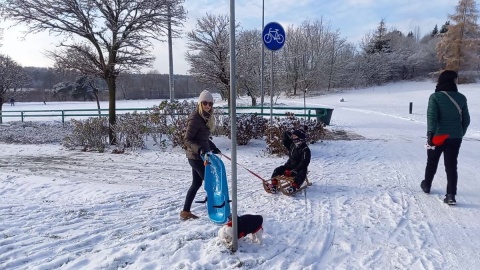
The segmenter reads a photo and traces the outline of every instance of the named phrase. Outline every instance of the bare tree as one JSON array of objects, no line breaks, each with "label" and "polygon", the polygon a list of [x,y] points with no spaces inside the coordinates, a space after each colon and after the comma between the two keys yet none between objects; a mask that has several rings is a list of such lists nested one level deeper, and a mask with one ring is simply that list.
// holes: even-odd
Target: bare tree
[{"label": "bare tree", "polygon": [[282,50],[282,64],[285,71],[284,78],[284,82],[286,86],[287,94],[297,95],[308,89],[319,87],[319,83],[328,81],[328,76],[332,63],[333,37],[335,34],[330,31],[330,27],[321,20],[317,20],[312,22],[308,21],[304,21],[299,27],[287,27],[287,37],[285,46]]},{"label": "bare tree", "polygon": [[261,56],[261,49],[263,45],[262,40],[258,37],[262,35],[259,30],[244,30],[239,33],[237,44],[237,54],[236,58],[238,79],[237,80],[238,94],[245,94],[251,98],[251,105],[256,107],[256,99],[260,94],[260,88],[261,88],[259,79],[260,77],[261,63],[259,60]]},{"label": "bare tree", "polygon": [[133,79],[131,74],[127,73],[123,73],[122,75],[121,73],[117,79],[117,85],[120,91],[121,99],[122,99],[126,100],[131,98],[132,97],[126,95],[133,90]]},{"label": "bare tree", "polygon": [[156,70],[151,70],[142,76],[142,87],[145,94],[149,99],[156,99],[160,98],[160,94],[162,90],[162,89],[168,91],[169,87],[168,85],[163,85],[161,80],[160,73]]},{"label": "bare tree", "polygon": [[4,29],[2,28],[0,28],[0,47],[4,46],[3,45],[4,33]]},{"label": "bare tree", "polygon": [[230,101],[229,97],[230,89],[229,46],[229,18],[225,15],[214,15],[208,14],[204,17],[197,20],[196,29],[187,34],[188,41],[187,46],[188,50],[185,56],[187,61],[190,65],[190,73],[199,79],[199,81],[209,85],[214,85],[220,92],[222,99]]},{"label": "bare tree", "polygon": [[297,91],[301,88],[303,88],[304,78],[304,73],[306,60],[305,57],[306,52],[305,48],[306,42],[304,34],[300,27],[289,26],[286,31],[286,36],[288,37],[286,40],[285,45],[281,52],[282,65],[284,69],[283,80],[282,80],[285,84],[286,88],[285,90],[287,95],[296,95]]},{"label": "bare tree", "polygon": [[49,56],[55,60],[57,66],[61,68],[77,70],[83,74],[98,77],[105,80],[109,91],[109,122],[110,126],[109,137],[111,144],[115,143],[114,133],[112,128],[116,121],[116,106],[115,102],[116,92],[116,79],[121,72],[127,70],[138,70],[143,67],[151,66],[154,59],[150,54],[152,47],[151,40],[158,40],[166,35],[169,19],[172,25],[178,27],[185,18],[185,12],[182,5],[184,0],[68,0],[4,0],[0,5],[6,16],[16,24],[24,24],[28,26],[28,33],[35,33],[45,31],[65,37],[60,44],[61,49],[49,52]]},{"label": "bare tree", "polygon": [[328,82],[327,91],[330,91],[331,88],[335,86],[336,79],[337,75],[337,70],[341,68],[344,63],[341,60],[341,56],[346,46],[346,39],[340,37],[340,33],[338,30],[334,33],[332,33],[331,48],[329,49],[331,56],[329,65],[328,78]]},{"label": "bare tree", "polygon": [[448,17],[453,21],[452,24],[448,25],[448,31],[444,33],[440,41],[437,46],[437,54],[440,60],[446,69],[450,69],[458,71],[468,69],[474,65],[478,64],[478,55],[477,57],[479,46],[479,27],[477,23],[478,11],[474,0],[460,0],[456,8],[456,13]]},{"label": "bare tree", "polygon": [[12,98],[16,95],[17,90],[27,83],[29,79],[22,67],[8,56],[0,54],[0,123],[2,123],[2,113],[3,104],[8,98],[8,97]]}]

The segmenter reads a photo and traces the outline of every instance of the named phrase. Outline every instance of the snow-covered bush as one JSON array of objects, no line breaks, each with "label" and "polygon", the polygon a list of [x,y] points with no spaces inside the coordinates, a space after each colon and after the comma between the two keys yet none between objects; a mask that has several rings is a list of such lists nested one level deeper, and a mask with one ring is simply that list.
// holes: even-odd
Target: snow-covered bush
[{"label": "snow-covered bush", "polygon": [[93,117],[85,120],[71,120],[72,129],[72,133],[64,138],[63,145],[64,146],[70,149],[74,149],[81,146],[83,151],[96,151],[103,152],[108,145],[108,136],[109,126],[107,117]]},{"label": "snow-covered bush", "polygon": [[215,120],[215,128],[214,132],[210,135],[215,136],[226,136],[228,135],[230,131],[229,131],[227,126],[230,120],[230,116],[226,114],[217,113],[216,111]]},{"label": "snow-covered bush", "polygon": [[[251,139],[255,138],[259,138],[263,137],[266,124],[268,120],[255,114],[240,114],[236,116],[237,138],[237,145],[246,145]],[[225,131],[229,139],[231,139],[231,118],[224,118],[223,126],[225,127]]]},{"label": "snow-covered bush", "polygon": [[72,128],[69,122],[63,124],[60,122],[34,122],[29,121],[25,122],[8,122],[0,125],[0,142],[24,144],[40,144],[61,143],[65,136],[71,133]]},{"label": "snow-covered bush", "polygon": [[[113,128],[116,137],[117,147],[114,151],[121,153],[127,148],[137,149],[144,147],[147,140],[153,138],[157,145],[163,149],[168,145],[184,147],[183,142],[188,116],[196,107],[196,103],[180,102],[176,101],[172,103],[163,102],[157,107],[153,108],[145,114],[137,113],[119,115]],[[104,117],[94,117],[84,120],[72,120],[64,125],[60,123],[47,124],[43,123],[12,123],[0,125],[0,141],[10,143],[42,143],[61,142],[66,147],[72,149],[79,147],[84,151],[105,151],[105,148],[110,147],[108,139],[108,119]],[[237,118],[237,143],[244,146],[252,139],[266,138],[268,153],[280,155],[287,153],[280,139],[284,131],[302,128],[306,130],[308,143],[313,143],[324,138],[325,134],[323,123],[296,117],[291,113],[283,117],[275,117],[273,125],[268,125],[269,119],[253,114],[239,114]],[[226,135],[230,138],[231,129],[230,118],[228,115],[217,114],[217,131],[211,135],[216,136]],[[42,134],[41,139],[37,139],[37,134]],[[9,131],[14,129],[14,133]]]},{"label": "snow-covered bush", "polygon": [[[128,113],[118,116],[115,126],[113,128],[115,134],[117,145],[116,153],[123,153],[126,147],[135,150],[144,147],[146,141],[150,137],[154,140],[155,144],[163,148],[167,145],[167,141],[170,141],[173,147],[180,145],[183,147],[183,137],[185,130],[188,116],[196,107],[195,103],[186,101],[182,102],[175,101],[173,102],[163,101],[158,107],[156,106],[144,114],[140,113]],[[64,146],[73,149],[80,146],[85,150],[94,150],[103,151],[108,145],[108,122],[106,118],[90,118],[82,121],[72,120],[73,132],[64,139]]]},{"label": "snow-covered bush", "polygon": [[167,101],[162,101],[159,105],[152,108],[149,113],[149,134],[158,145],[165,145],[165,141],[160,141],[163,135],[164,136],[169,139],[173,147],[178,146],[184,147],[183,144],[183,137],[186,129],[186,125],[188,117],[196,108],[197,104],[194,102],[182,101],[184,102],[175,101],[171,102]]},{"label": "snow-covered bush", "polygon": [[267,126],[265,140],[266,140],[267,150],[266,148],[267,153],[268,153],[280,156],[284,155],[288,153],[282,142],[282,135],[285,129],[279,126],[274,122],[273,125],[271,125]]},{"label": "snow-covered bush", "polygon": [[113,129],[115,134],[117,144],[117,148],[122,150],[126,148],[130,148],[133,150],[144,148],[145,144],[145,135],[147,134],[148,118],[148,114],[140,114],[135,112],[131,114],[129,113],[117,116],[117,120],[115,125]]},{"label": "snow-covered bush", "polygon": [[303,118],[297,117],[290,113],[287,113],[287,117],[274,117],[272,125],[268,125],[266,129],[266,136],[267,152],[271,154],[282,156],[288,153],[288,149],[285,148],[282,141],[282,136],[285,131],[292,131],[296,129],[301,129],[305,130],[307,143],[313,143],[319,140],[322,140],[325,135],[324,123],[320,122],[317,122],[317,120],[310,120]]}]

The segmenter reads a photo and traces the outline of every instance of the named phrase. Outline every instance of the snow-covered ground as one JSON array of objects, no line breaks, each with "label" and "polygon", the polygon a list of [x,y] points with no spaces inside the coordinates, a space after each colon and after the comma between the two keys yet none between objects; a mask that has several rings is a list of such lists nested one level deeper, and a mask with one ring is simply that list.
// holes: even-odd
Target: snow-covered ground
[{"label": "snow-covered ground", "polygon": [[[308,98],[306,106],[328,106],[334,108],[330,129],[351,131],[363,136],[364,140],[342,141],[326,141],[310,145],[312,152],[309,179],[314,183],[307,191],[294,197],[266,194],[257,178],[238,166],[238,214],[261,214],[264,218],[264,243],[258,246],[247,239],[239,239],[239,250],[232,255],[216,236],[219,226],[209,222],[204,204],[193,204],[192,212],[202,217],[198,220],[180,221],[178,216],[191,180],[191,170],[181,148],[167,150],[149,149],[127,154],[91,153],[64,150],[59,144],[28,145],[0,144],[0,269],[309,269],[480,269],[480,186],[478,169],[480,132],[480,84],[459,85],[459,90],[467,96],[472,122],[461,148],[458,167],[459,173],[457,206],[447,206],[442,201],[446,188],[446,178],[442,160],[430,194],[424,194],[418,185],[423,178],[426,156],[425,144],[427,100],[436,85],[432,82],[404,82],[339,94]],[[265,155],[265,142],[257,140],[238,148],[238,163],[267,178],[273,169],[287,159]],[[214,141],[223,153],[230,156],[230,141],[224,137],[215,137]],[[281,99],[282,103],[303,107],[303,97],[299,99]],[[136,101],[138,106],[150,106],[157,103],[150,101]],[[231,163],[225,159],[227,176],[230,181]],[[33,108],[34,104],[16,104],[26,109]],[[203,187],[197,195],[197,199],[204,199]],[[409,114],[409,102],[413,102],[413,114]],[[59,109],[57,104],[40,105]]]}]

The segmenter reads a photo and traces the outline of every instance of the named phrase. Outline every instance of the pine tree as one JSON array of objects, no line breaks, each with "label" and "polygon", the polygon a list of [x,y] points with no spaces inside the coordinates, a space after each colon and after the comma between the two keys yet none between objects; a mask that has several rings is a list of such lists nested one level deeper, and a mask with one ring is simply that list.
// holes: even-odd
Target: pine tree
[{"label": "pine tree", "polygon": [[455,14],[448,16],[454,23],[448,26],[448,31],[443,35],[441,40],[437,46],[437,55],[445,68],[458,71],[461,70],[467,70],[476,64],[476,53],[478,52],[479,34],[479,27],[477,23],[478,11],[474,0],[459,0]]},{"label": "pine tree", "polygon": [[385,53],[389,53],[393,51],[391,50],[390,45],[390,39],[387,38],[387,31],[386,24],[384,19],[383,18],[380,22],[378,27],[374,34],[374,38],[371,41],[368,47],[367,52],[367,53],[372,54],[381,52]]},{"label": "pine tree", "polygon": [[443,25],[442,26],[439,33],[442,34],[446,33],[448,30],[448,26],[450,25],[450,21],[445,21],[447,22]]},{"label": "pine tree", "polygon": [[437,24],[436,24],[431,34],[432,37],[436,36],[436,34],[437,36],[439,32],[438,29]]}]

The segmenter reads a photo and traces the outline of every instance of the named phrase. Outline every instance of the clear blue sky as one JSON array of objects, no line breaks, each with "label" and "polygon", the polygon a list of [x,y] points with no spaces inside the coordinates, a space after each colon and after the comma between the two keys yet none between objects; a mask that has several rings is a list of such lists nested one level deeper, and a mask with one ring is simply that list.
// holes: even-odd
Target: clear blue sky
[{"label": "clear blue sky", "polygon": [[[291,25],[297,25],[306,20],[312,21],[323,18],[324,22],[329,23],[332,30],[339,30],[342,36],[351,42],[357,43],[365,34],[376,29],[381,19],[385,19],[388,29],[395,28],[405,33],[415,30],[415,27],[419,27],[421,36],[431,31],[436,23],[439,27],[448,20],[448,14],[453,14],[458,1],[452,0],[438,0],[432,1],[416,0],[279,0],[265,0],[265,24],[272,21],[280,22],[284,27]],[[45,33],[29,35],[24,39],[21,33],[22,27],[16,27],[8,28],[9,21],[0,23],[4,30],[3,47],[0,48],[0,52],[8,55],[24,66],[51,66],[52,62],[43,55],[45,49],[52,49],[59,42],[59,38]],[[186,0],[184,5],[188,13],[188,19],[185,25],[185,32],[194,28],[197,19],[203,17],[206,13],[230,15],[230,0]],[[235,0],[236,19],[244,29],[261,29],[262,24],[262,0]],[[184,59],[185,47],[185,40],[178,39],[174,41],[174,73],[179,74],[187,74],[188,66]],[[155,48],[153,52],[156,58],[153,68],[161,73],[168,73],[168,52],[166,43],[155,43]]]}]

